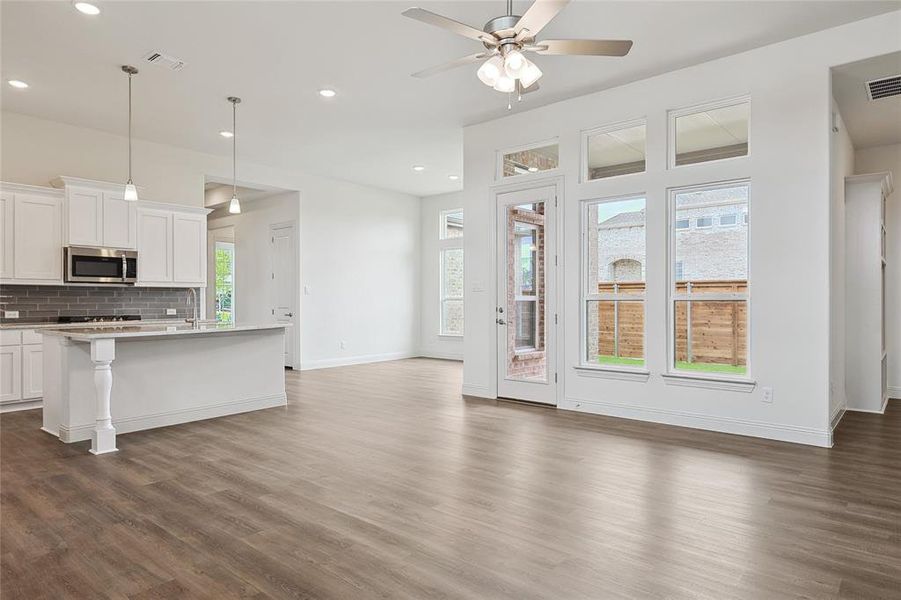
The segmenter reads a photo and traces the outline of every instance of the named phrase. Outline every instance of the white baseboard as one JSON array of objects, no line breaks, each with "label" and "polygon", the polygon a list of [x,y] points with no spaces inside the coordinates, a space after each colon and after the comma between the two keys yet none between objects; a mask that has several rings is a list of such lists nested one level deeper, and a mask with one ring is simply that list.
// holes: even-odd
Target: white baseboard
[{"label": "white baseboard", "polygon": [[42,398],[39,398],[31,400],[0,405],[0,413],[15,412],[19,411],[36,409],[42,407]]},{"label": "white baseboard", "polygon": [[437,350],[424,350],[419,351],[419,356],[427,358],[432,358],[459,361],[463,361],[464,358],[462,353],[458,352],[449,352]]},{"label": "white baseboard", "polygon": [[843,403],[835,408],[830,416],[830,429],[834,432],[847,410],[846,404]]},{"label": "white baseboard", "polygon": [[887,407],[888,400],[891,395],[889,392],[889,396],[884,399],[882,404],[880,408],[876,410],[868,409],[854,408],[848,407],[846,410],[854,412],[858,412],[876,414],[884,414]]},{"label": "white baseboard", "polygon": [[413,358],[420,356],[419,352],[411,351],[407,352],[400,352],[380,354],[365,355],[308,361],[301,361],[300,370],[302,371],[345,366],[360,364],[380,362]]},{"label": "white baseboard", "polygon": [[484,398],[495,399],[496,395],[491,392],[488,387],[465,384],[462,385],[462,394],[464,395]]},{"label": "white baseboard", "polygon": [[901,399],[901,386],[891,386],[887,386],[888,396],[893,399]]},{"label": "white baseboard", "polygon": [[651,408],[637,408],[633,406],[572,398],[565,398],[558,408],[562,409],[692,428],[824,447],[832,447],[832,430],[778,424],[726,417],[713,416],[674,410]]},{"label": "white baseboard", "polygon": [[[113,425],[116,429],[116,433],[120,434],[236,414],[257,410],[287,405],[286,393],[276,394],[228,402],[188,409],[184,409],[121,419],[113,419]],[[60,440],[67,443],[90,440],[95,424],[91,423],[72,427],[59,426],[59,436]],[[47,433],[53,433],[45,428]]]}]

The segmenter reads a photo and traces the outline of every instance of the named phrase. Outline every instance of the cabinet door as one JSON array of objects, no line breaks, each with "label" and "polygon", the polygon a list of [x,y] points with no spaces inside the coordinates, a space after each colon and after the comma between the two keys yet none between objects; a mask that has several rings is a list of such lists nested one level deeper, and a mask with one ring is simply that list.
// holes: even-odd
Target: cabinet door
[{"label": "cabinet door", "polygon": [[62,281],[61,201],[57,199],[16,193],[14,197],[14,273],[16,279],[40,280],[58,282]]},{"label": "cabinet door", "polygon": [[13,263],[14,249],[13,211],[14,197],[12,193],[0,192],[0,278],[7,279],[14,277]]},{"label": "cabinet door", "polygon": [[4,346],[0,347],[0,403],[14,402],[22,399],[21,390],[21,346]]},{"label": "cabinet door", "polygon": [[22,345],[22,398],[27,399],[38,398],[42,397],[43,373],[43,346],[39,344]]},{"label": "cabinet door", "polygon": [[103,246],[103,241],[103,195],[101,191],[87,188],[67,188],[67,220],[68,244],[76,246]]},{"label": "cabinet door", "polygon": [[195,283],[202,284],[205,280],[206,219],[204,215],[174,213],[173,217],[174,241],[174,282],[179,283]]},{"label": "cabinet door", "polygon": [[138,209],[137,216],[138,278],[140,283],[163,283],[172,282],[172,214],[167,211],[148,209]]},{"label": "cabinet door", "polygon": [[118,194],[103,192],[102,211],[103,216],[102,225],[102,245],[108,247],[130,249],[136,248],[136,207],[134,202],[125,200],[122,194]]}]

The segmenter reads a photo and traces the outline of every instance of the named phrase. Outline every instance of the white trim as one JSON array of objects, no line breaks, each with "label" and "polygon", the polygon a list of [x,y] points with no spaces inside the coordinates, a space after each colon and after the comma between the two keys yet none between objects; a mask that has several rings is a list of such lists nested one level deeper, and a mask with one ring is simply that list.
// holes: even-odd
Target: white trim
[{"label": "white trim", "polygon": [[830,416],[830,427],[833,432],[835,431],[846,412],[847,408],[845,404],[840,404],[842,405],[837,406]]},{"label": "white trim", "polygon": [[[599,181],[604,181],[616,178],[647,173],[647,116],[642,116],[637,118],[601,126],[581,131],[580,154],[580,183],[591,183]],[[594,136],[606,134],[632,128],[639,126],[645,126],[644,153],[645,167],[643,171],[623,174],[594,179],[590,179],[588,175],[588,166],[589,158],[588,153],[589,138]]]},{"label": "white trim", "polygon": [[497,398],[496,394],[493,394],[487,386],[482,386],[467,384],[462,384],[461,395],[491,399],[495,399]]},{"label": "white trim", "polygon": [[829,448],[832,444],[832,430],[770,423],[758,421],[708,415],[683,411],[654,408],[643,408],[622,404],[575,398],[567,398],[559,405],[561,409],[677,426],[797,443]]},{"label": "white trim", "polygon": [[[173,410],[144,416],[113,419],[113,424],[118,434],[144,430],[253,411],[262,409],[279,407],[287,404],[286,393],[282,393],[231,401],[194,408]],[[96,424],[92,423],[70,427],[59,425],[59,439],[66,443],[90,440]],[[52,433],[49,429],[44,429],[47,433]]]},{"label": "white trim", "polygon": [[889,397],[885,397],[882,404],[880,408],[876,410],[868,409],[855,408],[847,407],[846,410],[848,411],[865,413],[878,414],[884,414],[888,403]]},{"label": "white trim", "polygon": [[728,378],[712,377],[700,375],[693,375],[686,372],[675,372],[673,373],[663,373],[662,376],[666,384],[670,385],[732,391],[750,393],[756,388],[757,382],[750,379]]},{"label": "white trim", "polygon": [[901,400],[901,386],[894,386],[890,385],[886,387],[889,398]]},{"label": "white trim", "polygon": [[[559,149],[559,137],[554,137],[542,141],[499,149],[496,152],[496,158],[495,181],[499,183],[529,182],[531,184],[535,182],[532,178],[551,175],[559,176],[561,172]],[[504,155],[551,146],[556,145],[558,149],[558,162],[555,168],[505,177],[503,175],[503,171]]]},{"label": "white trim", "polygon": [[648,381],[650,376],[650,372],[643,369],[639,369],[598,367],[582,365],[578,365],[573,367],[577,375],[585,377],[590,377],[628,381],[634,381],[644,383]]},{"label": "white trim", "polygon": [[[744,95],[707,102],[667,111],[667,170],[680,169],[704,164],[719,163],[736,160],[747,159],[751,156],[751,113],[750,108],[751,98],[749,93]],[[748,132],[747,153],[741,156],[710,160],[676,166],[676,119],[680,117],[742,104],[747,102],[749,109],[747,128]]]},{"label": "white trim", "polygon": [[404,351],[400,352],[378,354],[364,355],[307,361],[301,361],[300,370],[305,371],[319,369],[353,365],[415,358],[421,355],[415,351]]},{"label": "white trim", "polygon": [[438,350],[434,350],[422,349],[419,353],[419,357],[457,361],[463,362],[464,357],[462,352],[450,352]]},{"label": "white trim", "polygon": [[25,401],[18,401],[7,403],[0,405],[0,413],[16,412],[26,410],[42,408],[42,397]]},{"label": "white trim", "polygon": [[[0,191],[16,193],[20,192],[30,194],[43,195],[58,198],[64,198],[64,190],[51,187],[40,186],[4,181],[0,181]],[[119,186],[120,190],[125,184]]]}]

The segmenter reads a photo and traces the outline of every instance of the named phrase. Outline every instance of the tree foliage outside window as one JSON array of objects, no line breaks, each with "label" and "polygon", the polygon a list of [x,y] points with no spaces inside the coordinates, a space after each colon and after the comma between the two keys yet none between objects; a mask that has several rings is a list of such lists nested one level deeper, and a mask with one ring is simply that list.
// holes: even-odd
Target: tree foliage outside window
[{"label": "tree foliage outside window", "polygon": [[234,323],[234,244],[229,242],[216,242],[215,249],[215,286],[216,318],[219,323]]}]

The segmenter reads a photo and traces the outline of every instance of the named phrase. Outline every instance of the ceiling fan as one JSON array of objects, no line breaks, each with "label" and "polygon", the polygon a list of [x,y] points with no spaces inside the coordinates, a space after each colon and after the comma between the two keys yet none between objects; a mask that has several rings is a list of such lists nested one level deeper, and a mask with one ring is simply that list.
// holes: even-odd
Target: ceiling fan
[{"label": "ceiling fan", "polygon": [[478,70],[477,75],[482,82],[500,92],[509,93],[515,92],[526,93],[538,89],[537,81],[542,75],[542,71],[523,55],[527,52],[534,52],[541,55],[561,55],[626,56],[634,43],[630,40],[576,40],[569,39],[536,41],[536,35],[568,4],[569,0],[536,0],[522,16],[513,15],[512,0],[507,0],[507,14],[491,19],[481,30],[435,13],[416,7],[410,8],[401,13],[406,17],[439,27],[482,43],[486,51],[469,55],[413,74],[416,78],[423,78],[461,66],[485,60]]}]

